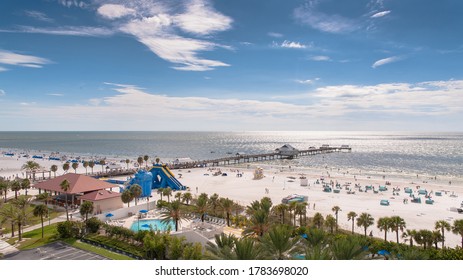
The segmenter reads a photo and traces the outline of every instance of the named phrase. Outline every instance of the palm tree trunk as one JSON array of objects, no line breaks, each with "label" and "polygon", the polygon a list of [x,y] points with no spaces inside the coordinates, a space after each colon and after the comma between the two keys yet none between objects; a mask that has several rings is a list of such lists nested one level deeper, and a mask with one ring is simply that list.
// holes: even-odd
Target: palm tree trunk
[{"label": "palm tree trunk", "polygon": [[352,234],[354,234],[354,219],[352,219]]},{"label": "palm tree trunk", "polygon": [[227,212],[227,225],[229,228],[230,224],[230,214],[231,213]]},{"label": "palm tree trunk", "polygon": [[65,198],[66,202],[65,200],[66,203],[65,204],[66,211],[67,221],[69,221],[68,205],[67,194],[67,192]]},{"label": "palm tree trunk", "polygon": [[399,232],[397,228],[396,235],[397,244],[399,244]]},{"label": "palm tree trunk", "polygon": [[385,230],[384,241],[387,241],[387,230]]},{"label": "palm tree trunk", "polygon": [[14,237],[14,222],[11,222],[11,237]]},{"label": "palm tree trunk", "polygon": [[364,235],[366,238],[367,234],[367,229],[368,228],[364,227]]},{"label": "palm tree trunk", "polygon": [[22,241],[21,227],[21,223],[18,223],[18,241]]},{"label": "palm tree trunk", "polygon": [[443,250],[445,243],[444,245],[445,241],[445,232],[443,227],[442,229],[442,248]]},{"label": "palm tree trunk", "polygon": [[41,220],[42,234],[42,240],[44,237],[44,228],[43,219],[43,215],[41,215]]}]

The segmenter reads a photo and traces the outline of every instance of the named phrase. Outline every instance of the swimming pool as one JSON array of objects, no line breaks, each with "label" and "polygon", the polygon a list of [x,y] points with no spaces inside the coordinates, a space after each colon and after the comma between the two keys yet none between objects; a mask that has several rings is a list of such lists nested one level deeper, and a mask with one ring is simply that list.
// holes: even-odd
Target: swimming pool
[{"label": "swimming pool", "polygon": [[138,221],[138,220],[133,222],[130,229],[135,232],[138,232],[138,230],[150,230],[150,229],[162,231],[166,231],[170,228],[171,230],[175,230],[175,224],[172,220],[167,223],[162,222],[162,220],[156,219],[151,219],[149,220],[142,220]]}]

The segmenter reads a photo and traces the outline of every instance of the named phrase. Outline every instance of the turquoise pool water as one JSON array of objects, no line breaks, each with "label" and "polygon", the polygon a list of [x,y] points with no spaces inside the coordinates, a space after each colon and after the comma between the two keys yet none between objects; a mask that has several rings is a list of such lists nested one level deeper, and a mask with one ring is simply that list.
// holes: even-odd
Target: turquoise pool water
[{"label": "turquoise pool water", "polygon": [[149,219],[151,220],[146,220],[134,221],[132,225],[131,226],[131,230],[135,232],[138,232],[138,230],[150,230],[150,229],[162,231],[166,231],[170,228],[171,230],[175,230],[175,223],[172,221],[165,223],[158,219]]}]

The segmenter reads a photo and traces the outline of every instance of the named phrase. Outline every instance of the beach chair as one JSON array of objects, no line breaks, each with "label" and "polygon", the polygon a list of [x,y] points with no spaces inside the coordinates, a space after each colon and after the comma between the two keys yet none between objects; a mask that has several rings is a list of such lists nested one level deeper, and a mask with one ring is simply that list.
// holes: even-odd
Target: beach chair
[{"label": "beach chair", "polygon": [[385,206],[389,206],[390,204],[391,203],[387,200],[381,200],[380,203],[380,205]]},{"label": "beach chair", "polygon": [[427,204],[428,204],[432,205],[434,202],[434,200],[430,199],[428,199],[424,202]]}]

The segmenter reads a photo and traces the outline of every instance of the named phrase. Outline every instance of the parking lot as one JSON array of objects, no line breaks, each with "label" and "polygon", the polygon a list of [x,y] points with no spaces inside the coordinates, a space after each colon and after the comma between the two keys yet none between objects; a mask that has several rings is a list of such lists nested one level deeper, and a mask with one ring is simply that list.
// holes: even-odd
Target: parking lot
[{"label": "parking lot", "polygon": [[104,260],[108,258],[96,254],[72,247],[62,242],[55,242],[35,249],[27,250],[5,256],[4,259],[11,260]]}]

